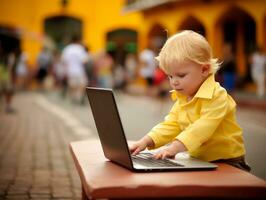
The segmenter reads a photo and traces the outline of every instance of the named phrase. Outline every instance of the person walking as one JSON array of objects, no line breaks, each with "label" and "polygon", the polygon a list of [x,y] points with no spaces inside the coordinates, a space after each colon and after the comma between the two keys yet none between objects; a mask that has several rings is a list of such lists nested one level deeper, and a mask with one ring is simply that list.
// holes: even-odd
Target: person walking
[{"label": "person walking", "polygon": [[147,48],[142,51],[141,51],[139,56],[140,68],[140,75],[145,79],[147,84],[146,93],[148,96],[152,96],[153,91],[154,80],[154,76],[157,65],[155,58],[155,54],[153,50],[150,49],[152,48]]},{"label": "person walking", "polygon": [[25,90],[26,88],[27,83],[28,79],[28,57],[26,53],[27,52],[23,52],[20,50],[18,50],[18,56],[16,66],[16,85],[16,89],[21,90]]},{"label": "person walking", "polygon": [[[13,52],[9,53],[4,52],[0,42],[0,98],[1,101],[3,97],[3,102],[4,108],[6,113],[14,113],[15,111],[13,107],[12,106],[12,102],[14,94],[14,82],[15,78],[14,71],[14,60],[15,60]],[[1,103],[0,105],[2,105],[2,101]]]},{"label": "person walking", "polygon": [[251,73],[253,81],[256,83],[257,89],[257,95],[259,98],[263,98],[265,95],[265,73],[266,61],[266,57],[263,53],[260,48],[256,48],[256,49],[252,55],[251,60]]},{"label": "person walking", "polygon": [[44,81],[47,76],[52,64],[52,56],[47,47],[43,47],[41,51],[38,56],[37,61],[38,70],[37,75],[37,79],[40,86],[42,90],[44,86]]},{"label": "person walking", "polygon": [[236,83],[236,67],[235,58],[233,53],[232,46],[232,45],[228,43],[224,45],[223,52],[223,61],[221,65],[221,69],[219,70],[219,74],[221,74],[222,81],[222,85],[230,94],[235,89]]},{"label": "person walking", "polygon": [[66,68],[67,77],[67,81],[69,92],[70,95],[73,101],[77,103],[81,103],[83,94],[88,81],[86,74],[85,68],[84,66],[88,59],[88,54],[85,49],[83,45],[81,45],[80,41],[80,37],[76,36],[73,36],[72,39],[71,43],[67,45],[64,49],[62,53],[62,61]]}]

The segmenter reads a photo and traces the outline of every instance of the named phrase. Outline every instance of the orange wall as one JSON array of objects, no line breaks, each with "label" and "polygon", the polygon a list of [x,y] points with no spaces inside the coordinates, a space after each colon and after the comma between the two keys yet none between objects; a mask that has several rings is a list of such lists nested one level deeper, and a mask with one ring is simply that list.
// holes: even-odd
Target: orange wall
[{"label": "orange wall", "polygon": [[134,13],[125,15],[121,13],[124,2],[123,0],[114,0],[110,1],[100,0],[95,1],[93,0],[70,0],[68,5],[64,10],[59,3],[62,1],[50,0],[43,1],[29,0],[0,0],[0,26],[7,26],[19,29],[21,33],[21,39],[22,49],[28,53],[30,59],[30,63],[34,64],[37,55],[42,45],[43,40],[44,22],[45,18],[60,15],[66,15],[79,18],[83,23],[83,29],[84,43],[90,47],[92,51],[97,51],[105,47],[105,35],[107,31],[117,28],[132,28],[138,31],[141,19],[141,13]]}]

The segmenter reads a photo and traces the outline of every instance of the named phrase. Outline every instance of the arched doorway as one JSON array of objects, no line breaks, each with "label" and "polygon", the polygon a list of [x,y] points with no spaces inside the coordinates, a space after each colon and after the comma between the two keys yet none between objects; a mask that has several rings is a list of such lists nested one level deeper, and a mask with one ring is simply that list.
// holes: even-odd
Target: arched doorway
[{"label": "arched doorway", "polygon": [[165,28],[159,24],[154,24],[148,34],[148,47],[154,50],[155,54],[158,54],[160,50],[163,46],[166,41],[168,36],[167,34],[168,34]]},{"label": "arched doorway", "polygon": [[0,40],[1,56],[6,56],[11,53],[17,53],[17,52],[20,48],[20,38],[17,30],[13,28],[9,27],[6,27],[0,26]]},{"label": "arched doorway", "polygon": [[62,50],[65,45],[68,44],[73,36],[77,36],[81,38],[82,38],[82,22],[80,19],[72,17],[66,16],[55,16],[47,18],[46,18],[44,22],[44,28],[45,34],[49,36],[53,41],[55,45],[58,50]]},{"label": "arched doorway", "polygon": [[179,30],[192,30],[204,36],[205,36],[206,32],[204,27],[202,23],[199,20],[192,16],[190,16],[186,18],[181,24],[178,29]]},{"label": "arched doorway", "polygon": [[249,61],[249,57],[251,53],[254,49],[256,45],[256,26],[255,22],[251,16],[245,11],[237,7],[232,7],[224,13],[222,15],[217,22],[216,29],[221,31],[221,34],[222,38],[218,38],[218,40],[221,40],[222,50],[224,46],[228,44],[232,46],[232,51],[234,55],[237,67],[237,72],[240,78],[240,85],[251,81],[251,77]]},{"label": "arched doorway", "polygon": [[120,65],[124,67],[126,55],[129,53],[131,53],[135,54],[137,50],[137,38],[138,36],[136,31],[131,29],[121,28],[122,29],[118,29],[108,32],[106,36],[106,41],[107,41],[106,45],[106,49],[112,56],[116,65]]}]

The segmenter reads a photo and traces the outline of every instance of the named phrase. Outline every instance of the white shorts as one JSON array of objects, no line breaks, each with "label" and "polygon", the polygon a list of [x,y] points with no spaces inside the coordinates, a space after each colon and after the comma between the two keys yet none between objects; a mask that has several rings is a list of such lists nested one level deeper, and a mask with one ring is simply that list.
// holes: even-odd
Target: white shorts
[{"label": "white shorts", "polygon": [[84,76],[72,76],[74,77],[69,77],[68,79],[68,83],[71,88],[76,87],[85,87],[87,85],[88,81],[86,77]]}]

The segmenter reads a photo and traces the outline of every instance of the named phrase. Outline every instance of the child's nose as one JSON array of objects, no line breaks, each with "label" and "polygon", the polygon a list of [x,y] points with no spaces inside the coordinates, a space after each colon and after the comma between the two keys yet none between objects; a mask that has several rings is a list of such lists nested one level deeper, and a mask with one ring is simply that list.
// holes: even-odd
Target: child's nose
[{"label": "child's nose", "polygon": [[177,77],[172,77],[171,82],[172,80],[172,84],[177,85],[179,84],[179,81]]}]

